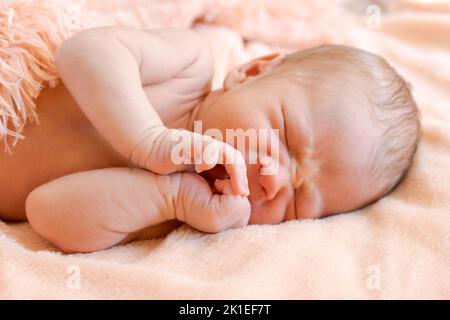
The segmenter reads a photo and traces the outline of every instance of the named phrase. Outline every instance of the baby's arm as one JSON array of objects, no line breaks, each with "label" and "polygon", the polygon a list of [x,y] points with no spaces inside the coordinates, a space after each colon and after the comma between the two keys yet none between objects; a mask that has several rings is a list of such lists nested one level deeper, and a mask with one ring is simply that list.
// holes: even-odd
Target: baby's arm
[{"label": "baby's arm", "polygon": [[[189,160],[193,162],[195,153],[201,154],[207,145],[210,157],[207,162],[196,166],[197,171],[207,170],[218,163],[224,164],[230,176],[233,190],[237,194],[244,194],[248,192],[248,185],[243,157],[237,150],[222,142],[184,130],[178,130],[166,128],[144,92],[143,86],[150,86],[177,78],[186,78],[185,84],[192,83],[187,87],[174,89],[173,95],[186,94],[199,80],[199,74],[208,72],[196,64],[209,53],[207,46],[198,34],[193,31],[184,29],[141,30],[122,27],[103,27],[83,31],[70,38],[59,47],[56,54],[56,64],[62,80],[84,112],[96,128],[117,151],[140,167],[162,174],[189,169],[185,166],[175,163],[171,151],[183,135],[191,143],[182,150],[189,151]],[[194,145],[194,136],[201,142]],[[224,163],[234,159],[234,163]],[[191,146],[196,151],[191,153]]]},{"label": "baby's arm", "polygon": [[180,220],[201,231],[214,233],[233,227],[241,227],[247,224],[250,214],[250,204],[246,197],[231,194],[229,190],[222,190],[224,194],[213,195],[207,182],[197,174],[187,173],[177,173],[169,175],[160,175],[137,168],[109,168],[76,173],[59,178],[41,186],[31,192],[26,201],[26,211],[29,222],[38,233],[62,249],[68,252],[89,252],[104,249],[131,240],[139,235],[139,231],[153,225],[169,220]]}]

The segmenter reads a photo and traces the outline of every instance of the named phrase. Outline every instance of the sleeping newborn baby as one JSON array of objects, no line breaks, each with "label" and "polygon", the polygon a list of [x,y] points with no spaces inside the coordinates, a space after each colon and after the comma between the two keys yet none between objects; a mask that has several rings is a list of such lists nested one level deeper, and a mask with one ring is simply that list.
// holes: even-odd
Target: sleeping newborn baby
[{"label": "sleeping newborn baby", "polygon": [[[169,28],[146,31],[119,27],[103,27],[80,32],[62,44],[57,50],[56,64],[64,84],[94,129],[123,160],[119,166],[97,165],[80,167],[78,172],[58,177],[34,189],[26,198],[26,215],[33,229],[67,252],[87,252],[103,249],[138,238],[148,228],[170,220],[185,222],[197,230],[213,233],[250,224],[275,224],[294,219],[318,218],[359,209],[387,194],[402,180],[411,164],[419,136],[418,111],[407,84],[381,57],[347,46],[327,45],[286,55],[276,53],[256,59],[234,69],[226,77],[223,89],[210,91],[214,65],[208,46],[195,31]],[[70,161],[83,161],[81,154]]]}]

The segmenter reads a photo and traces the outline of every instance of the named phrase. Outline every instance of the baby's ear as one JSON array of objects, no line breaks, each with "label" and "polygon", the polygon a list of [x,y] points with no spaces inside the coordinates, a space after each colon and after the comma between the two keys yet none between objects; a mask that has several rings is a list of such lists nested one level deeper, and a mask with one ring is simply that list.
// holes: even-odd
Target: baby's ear
[{"label": "baby's ear", "polygon": [[224,82],[224,89],[228,90],[252,77],[255,77],[270,71],[282,64],[286,57],[284,54],[278,53],[273,53],[255,59],[251,61],[240,66],[236,67],[229,72]]}]

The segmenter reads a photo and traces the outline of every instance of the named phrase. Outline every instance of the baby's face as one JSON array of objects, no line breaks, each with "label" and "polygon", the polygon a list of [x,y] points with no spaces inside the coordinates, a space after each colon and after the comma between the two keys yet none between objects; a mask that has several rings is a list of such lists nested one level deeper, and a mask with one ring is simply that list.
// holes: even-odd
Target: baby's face
[{"label": "baby's face", "polygon": [[[369,117],[361,111],[358,102],[347,98],[343,92],[332,97],[321,95],[320,86],[313,88],[306,88],[288,76],[270,79],[260,79],[240,84],[228,90],[214,92],[205,101],[205,106],[197,119],[202,121],[203,130],[214,128],[220,130],[225,138],[226,129],[239,129],[260,132],[278,129],[278,136],[275,132],[266,140],[263,135],[257,134],[258,144],[251,145],[248,140],[244,148],[234,145],[246,156],[252,212],[249,224],[276,224],[286,220],[323,217],[332,214],[354,210],[371,201],[374,196],[364,178],[364,165],[371,150],[372,132]],[[257,157],[258,161],[251,157],[254,153],[264,154],[260,142],[261,138],[267,141],[267,153],[272,162],[273,174],[264,174],[262,169],[267,165],[263,158]]]}]

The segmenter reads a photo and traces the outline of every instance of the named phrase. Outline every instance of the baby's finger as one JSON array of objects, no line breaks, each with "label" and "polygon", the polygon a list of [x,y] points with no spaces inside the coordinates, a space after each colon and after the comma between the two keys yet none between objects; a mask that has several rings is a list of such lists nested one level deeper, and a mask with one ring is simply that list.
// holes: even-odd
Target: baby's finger
[{"label": "baby's finger", "polygon": [[[229,179],[225,179],[221,180],[222,179],[216,179],[214,185],[219,192],[224,194],[227,195],[233,195],[233,192],[231,186],[231,182]],[[241,228],[247,226],[250,216],[250,214],[244,214],[236,223],[231,226],[231,228]]]},{"label": "baby's finger", "polygon": [[223,194],[230,195],[234,195],[232,189],[231,185],[231,181],[228,179],[220,180],[222,179],[216,179],[214,183],[215,188],[221,193]]},{"label": "baby's finger", "polygon": [[208,139],[210,140],[205,140],[206,144],[203,146],[202,161],[201,163],[196,165],[195,168],[196,172],[199,173],[209,170],[215,167],[218,163],[220,154],[220,149],[219,144],[216,140]]},{"label": "baby's finger", "polygon": [[[177,202],[175,205],[175,217],[179,220],[184,222],[201,231],[212,233],[216,233],[227,229],[239,224],[242,225],[243,217],[249,217],[251,208],[248,198],[236,195],[222,194],[213,194],[208,184],[203,178],[196,174],[190,174],[186,173],[181,176],[179,191],[180,189],[180,193],[177,197]],[[226,192],[232,193],[229,180],[228,181],[216,182],[217,187]]]},{"label": "baby's finger", "polygon": [[249,194],[247,175],[247,171],[244,158],[240,152],[229,145],[223,142],[220,149],[221,153],[221,159],[223,159],[223,164],[230,178],[233,191],[237,194],[248,196]]}]

